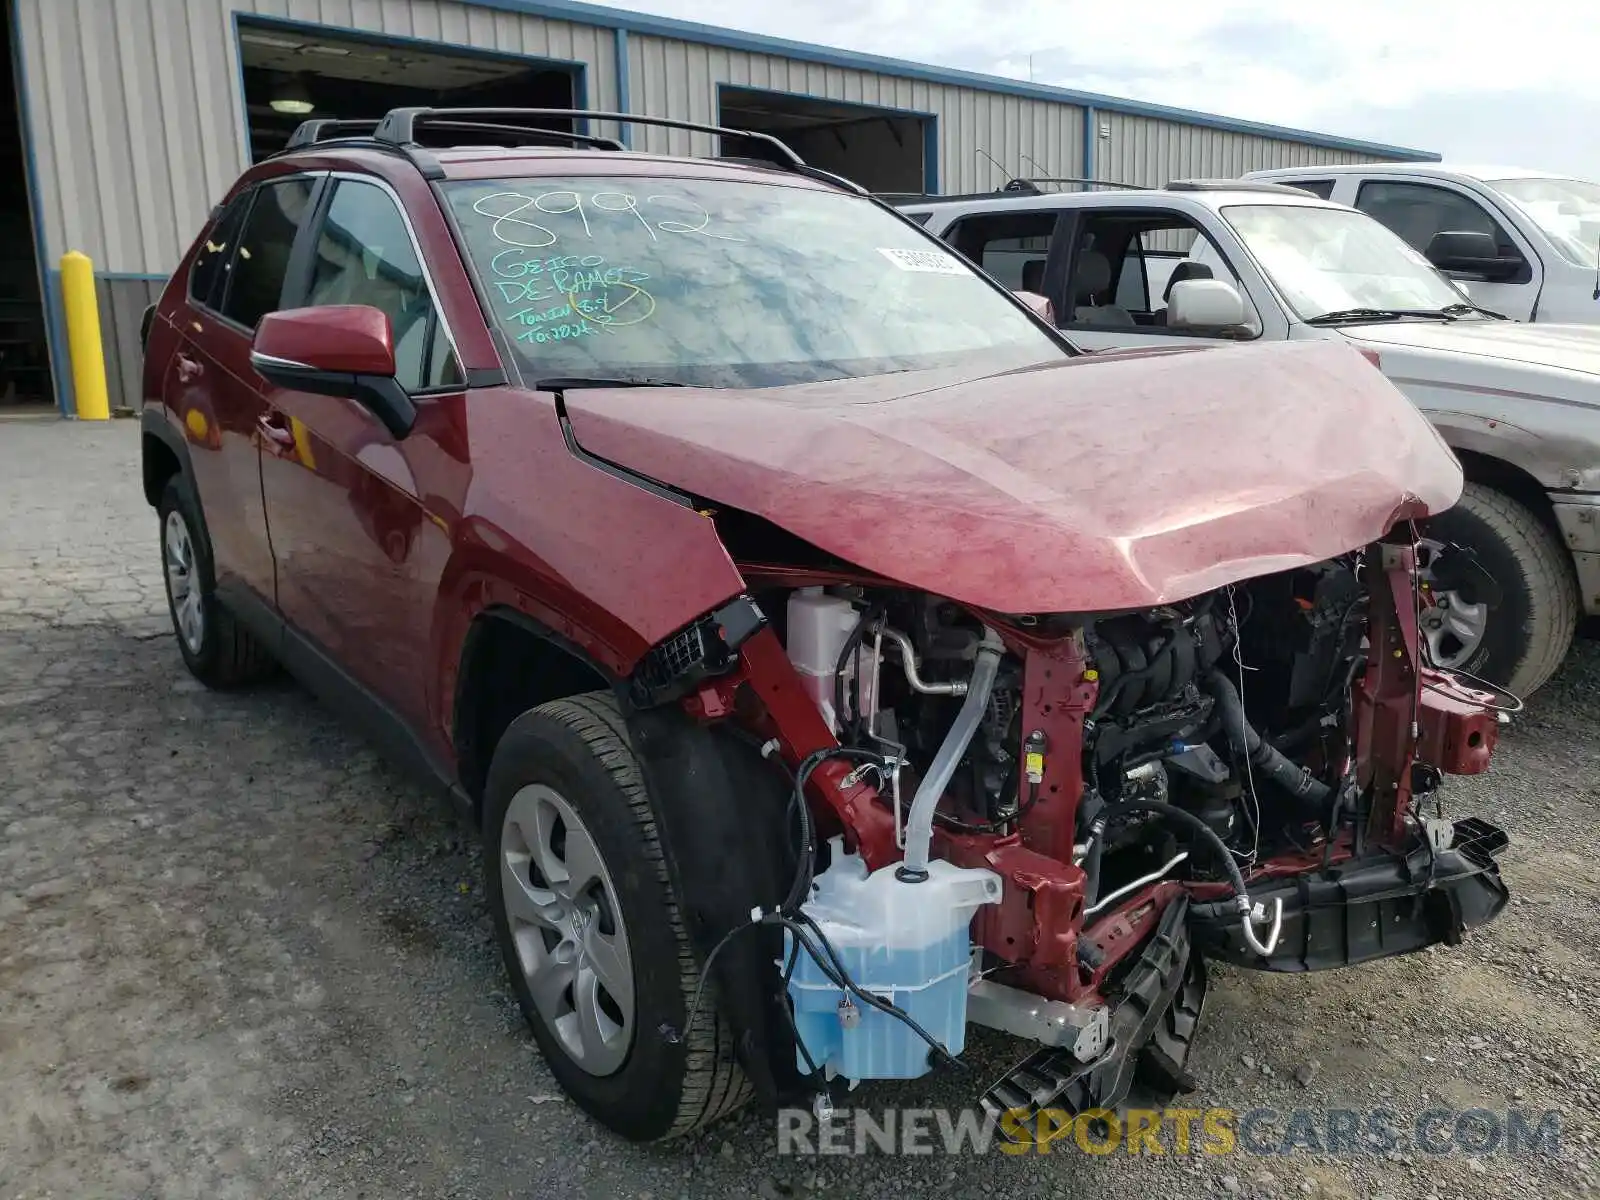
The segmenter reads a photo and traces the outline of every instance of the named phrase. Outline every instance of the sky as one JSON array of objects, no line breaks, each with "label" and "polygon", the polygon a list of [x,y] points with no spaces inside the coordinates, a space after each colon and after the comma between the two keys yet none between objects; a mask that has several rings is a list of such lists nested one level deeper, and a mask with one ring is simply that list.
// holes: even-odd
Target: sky
[{"label": "sky", "polygon": [[1359,0],[1311,4],[1264,0],[1142,0],[1138,3],[1076,0],[611,0],[618,7],[869,53],[1023,79],[1044,83],[1442,153],[1447,162],[1539,168],[1600,180],[1600,5],[1583,0]]}]

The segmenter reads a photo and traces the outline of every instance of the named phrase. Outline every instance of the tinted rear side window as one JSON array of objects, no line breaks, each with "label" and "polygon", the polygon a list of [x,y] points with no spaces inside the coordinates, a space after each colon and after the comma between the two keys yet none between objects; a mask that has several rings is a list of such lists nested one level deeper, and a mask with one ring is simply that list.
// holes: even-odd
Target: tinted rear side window
[{"label": "tinted rear side window", "polygon": [[249,190],[235,198],[209,232],[196,257],[191,271],[189,293],[192,300],[199,304],[215,308],[220,297],[219,285],[252,196]]},{"label": "tinted rear side window", "polygon": [[1336,182],[1330,178],[1323,180],[1286,180],[1282,181],[1289,186],[1308,193],[1325,200],[1330,200]]},{"label": "tinted rear side window", "polygon": [[220,312],[227,317],[252,330],[264,314],[278,309],[294,240],[313,192],[312,180],[297,178],[259,186],[238,240],[238,249],[227,269],[229,276]]}]

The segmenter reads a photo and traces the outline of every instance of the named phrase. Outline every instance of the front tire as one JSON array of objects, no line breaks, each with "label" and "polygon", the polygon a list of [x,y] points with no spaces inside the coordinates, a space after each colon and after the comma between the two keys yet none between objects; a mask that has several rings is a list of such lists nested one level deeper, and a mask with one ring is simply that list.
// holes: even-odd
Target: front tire
[{"label": "front tire", "polygon": [[732,1030],[717,1009],[715,990],[707,985],[692,1029],[678,1041],[668,1040],[665,1030],[682,1030],[699,981],[700,961],[686,932],[644,780],[616,701],[605,692],[543,704],[513,720],[494,751],[484,801],[485,884],[495,933],[518,1002],[552,1073],[569,1096],[596,1119],[631,1141],[653,1141],[686,1135],[741,1107],[751,1090],[734,1056]]},{"label": "front tire", "polygon": [[180,474],[168,479],[158,502],[165,587],[170,612],[181,655],[190,673],[208,687],[222,689],[237,687],[271,676],[278,666],[264,645],[220,604],[215,593],[214,561],[196,498],[188,478]]},{"label": "front tire", "polygon": [[1569,557],[1561,541],[1527,506],[1482,484],[1468,483],[1458,504],[1426,522],[1423,534],[1424,553],[1422,574],[1426,582],[1427,551],[1453,542],[1473,550],[1501,590],[1499,605],[1468,605],[1453,593],[1437,592],[1423,614],[1423,634],[1427,637],[1436,662],[1480,677],[1524,697],[1544,684],[1564,659],[1574,636],[1579,613],[1577,584]]}]

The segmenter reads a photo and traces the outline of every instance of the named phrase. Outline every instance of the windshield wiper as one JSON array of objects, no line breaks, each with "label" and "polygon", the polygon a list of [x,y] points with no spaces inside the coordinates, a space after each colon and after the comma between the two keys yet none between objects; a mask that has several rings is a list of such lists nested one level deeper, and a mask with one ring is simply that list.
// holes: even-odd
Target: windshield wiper
[{"label": "windshield wiper", "polygon": [[1510,320],[1505,315],[1469,302],[1458,302],[1443,307],[1440,311],[1445,314],[1452,316],[1462,316],[1474,313],[1498,320]]},{"label": "windshield wiper", "polygon": [[1307,324],[1316,325],[1364,321],[1388,321],[1411,317],[1452,321],[1458,319],[1460,306],[1453,304],[1447,308],[1437,309],[1353,308],[1328,312],[1307,320]]},{"label": "windshield wiper", "polygon": [[691,386],[681,382],[642,376],[596,377],[568,376],[546,378],[535,381],[532,386],[535,390],[550,391],[560,391],[593,388],[631,388],[684,387]]}]

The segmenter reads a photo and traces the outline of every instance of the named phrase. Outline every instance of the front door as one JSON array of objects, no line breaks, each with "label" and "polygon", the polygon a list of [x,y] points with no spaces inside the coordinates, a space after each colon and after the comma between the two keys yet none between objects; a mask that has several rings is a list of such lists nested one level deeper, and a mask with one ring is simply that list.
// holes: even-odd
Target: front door
[{"label": "front door", "polygon": [[1493,238],[1498,252],[1514,273],[1504,280],[1488,280],[1478,276],[1451,274],[1451,278],[1475,303],[1517,321],[1532,320],[1542,281],[1542,266],[1532,248],[1508,225],[1496,217],[1482,200],[1452,185],[1370,177],[1359,184],[1354,205],[1393,231],[1424,255],[1433,237],[1442,232],[1485,232]]},{"label": "front door", "polygon": [[[1079,222],[1066,233],[1074,242],[1062,252],[1064,282],[1055,303],[1058,325],[1074,343],[1090,350],[1230,343],[1262,336],[1263,325],[1234,266],[1199,226],[1183,214],[1142,207],[1108,207],[1081,209]],[[1218,279],[1231,284],[1243,298],[1247,324],[1231,328],[1180,327],[1169,320],[1168,303],[1173,285],[1186,279]]]},{"label": "front door", "polygon": [[428,480],[447,467],[449,456],[443,452],[465,382],[453,347],[438,313],[412,234],[392,191],[375,181],[338,176],[313,235],[301,305],[367,304],[391,318],[399,382],[418,399],[418,426],[403,440],[396,440],[369,411],[353,400],[274,388],[267,395],[275,435],[263,448],[263,490],[277,568],[278,602],[289,627],[417,732],[431,727],[427,695],[434,599],[449,555],[449,538],[424,503]]}]

